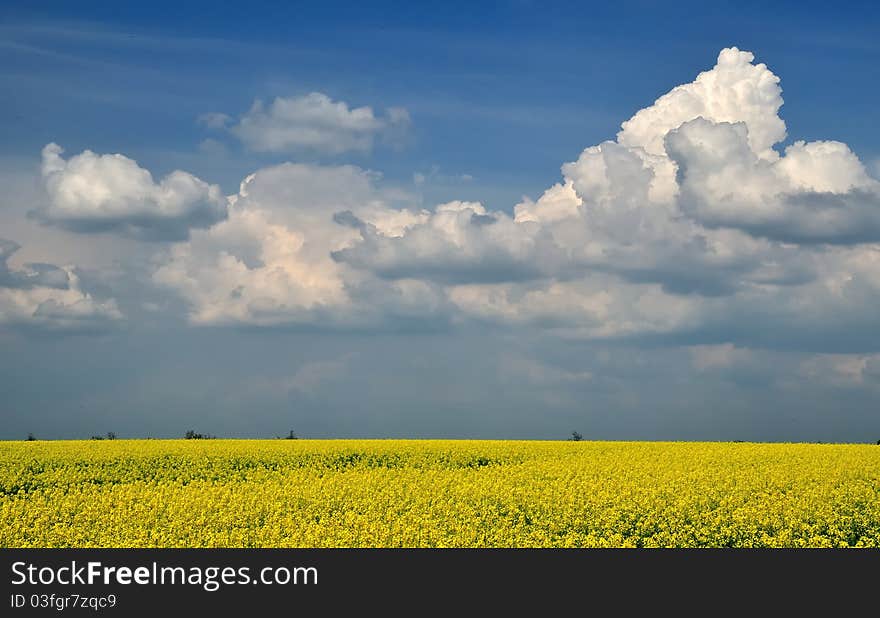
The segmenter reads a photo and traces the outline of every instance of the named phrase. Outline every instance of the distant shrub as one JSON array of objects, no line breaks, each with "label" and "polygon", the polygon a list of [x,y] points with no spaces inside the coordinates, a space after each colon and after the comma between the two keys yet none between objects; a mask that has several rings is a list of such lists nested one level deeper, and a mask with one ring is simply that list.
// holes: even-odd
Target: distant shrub
[{"label": "distant shrub", "polygon": [[26,439],[26,441],[36,441],[36,438],[33,433],[28,433],[28,435]]}]

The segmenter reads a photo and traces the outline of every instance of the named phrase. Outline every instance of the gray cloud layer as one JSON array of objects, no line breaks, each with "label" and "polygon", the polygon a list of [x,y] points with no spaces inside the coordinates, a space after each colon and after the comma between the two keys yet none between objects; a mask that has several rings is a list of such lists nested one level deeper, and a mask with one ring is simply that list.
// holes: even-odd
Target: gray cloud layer
[{"label": "gray cloud layer", "polygon": [[12,241],[0,238],[0,287],[15,289],[28,289],[40,287],[63,289],[68,289],[70,279],[66,271],[52,264],[42,263],[26,263],[21,270],[14,270],[9,267],[8,260],[14,253],[20,249],[20,245]]},{"label": "gray cloud layer", "polygon": [[26,263],[20,268],[11,268],[8,261],[20,248],[18,243],[0,238],[0,334],[5,328],[29,332],[78,333],[90,333],[103,332],[121,320],[122,316],[113,299],[97,300],[81,288],[79,277],[71,267],[63,268],[52,264],[36,263]]}]

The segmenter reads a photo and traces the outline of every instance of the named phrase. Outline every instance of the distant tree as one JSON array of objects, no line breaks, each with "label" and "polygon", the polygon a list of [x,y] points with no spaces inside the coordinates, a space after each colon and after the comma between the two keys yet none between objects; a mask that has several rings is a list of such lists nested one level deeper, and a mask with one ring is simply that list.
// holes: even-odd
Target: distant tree
[{"label": "distant tree", "polygon": [[193,430],[188,430],[185,434],[184,439],[213,439],[216,437],[206,434],[197,433]]},{"label": "distant tree", "polygon": [[291,429],[286,437],[285,435],[285,439],[290,440],[294,440],[298,439],[298,437],[296,433],[292,430]]},{"label": "distant tree", "polygon": [[583,438],[582,434],[576,431],[572,431],[570,439],[572,441],[581,441],[584,439]]},{"label": "distant tree", "polygon": [[878,445],[880,445],[880,439],[878,439],[876,443]]},{"label": "distant tree", "polygon": [[28,433],[28,435],[26,439],[26,441],[36,441],[36,438],[33,433]]},{"label": "distant tree", "polygon": [[98,435],[94,435],[90,438],[93,440],[104,440],[104,436]]},{"label": "distant tree", "polygon": [[107,440],[114,440],[116,439],[116,435],[114,432],[110,431],[111,432],[107,432],[106,437]]}]

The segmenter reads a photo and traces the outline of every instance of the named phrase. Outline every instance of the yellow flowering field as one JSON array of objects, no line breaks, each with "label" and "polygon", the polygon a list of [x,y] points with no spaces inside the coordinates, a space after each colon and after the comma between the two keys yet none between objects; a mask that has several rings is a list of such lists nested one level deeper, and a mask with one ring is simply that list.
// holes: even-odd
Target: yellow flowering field
[{"label": "yellow flowering field", "polygon": [[615,442],[337,440],[116,440],[88,441],[0,442],[0,545],[7,547],[552,547],[696,547],[741,546],[880,547],[880,445]]}]

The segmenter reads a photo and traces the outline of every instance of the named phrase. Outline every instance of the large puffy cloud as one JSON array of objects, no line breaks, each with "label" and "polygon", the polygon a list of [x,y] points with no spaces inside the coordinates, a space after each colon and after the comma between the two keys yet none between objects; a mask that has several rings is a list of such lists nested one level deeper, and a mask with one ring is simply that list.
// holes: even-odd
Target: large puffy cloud
[{"label": "large puffy cloud", "polygon": [[514,209],[520,237],[536,234],[524,224],[536,222],[570,260],[554,272],[564,278],[574,268],[612,272],[632,282],[660,283],[665,290],[679,293],[728,294],[752,285],[805,283],[814,277],[816,256],[804,247],[791,246],[792,242],[846,243],[877,240],[876,183],[851,151],[839,142],[796,142],[781,156],[771,147],[786,136],[785,124],[777,114],[782,102],[779,80],[764,64],[753,64],[754,55],[733,48],[721,51],[715,68],[700,74],[694,82],[676,88],[624,123],[617,139],[585,149],[578,160],[563,166],[564,182],[550,188],[538,201],[525,200]]},{"label": "large puffy cloud", "polygon": [[777,113],[783,103],[779,79],[762,63],[754,65],[754,54],[733,47],[721,50],[716,64],[711,70],[700,73],[693,82],[673,88],[670,92],[660,97],[653,105],[638,112],[623,124],[616,140],[623,146],[641,149],[652,155],[664,155],[664,135],[690,120],[700,117],[717,122],[744,122],[749,128],[749,142],[753,151],[763,156],[773,158],[772,146],[786,137],[786,126]]},{"label": "large puffy cloud", "polygon": [[435,312],[440,301],[432,286],[421,281],[378,282],[368,273],[357,273],[332,258],[332,253],[348,246],[358,235],[357,231],[334,222],[334,213],[348,212],[388,236],[399,234],[426,215],[389,206],[398,200],[394,192],[382,192],[375,187],[375,175],[352,166],[326,167],[290,163],[260,170],[243,181],[239,193],[232,198],[229,219],[207,230],[194,231],[190,242],[177,244],[168,252],[154,276],[155,282],[180,294],[187,303],[192,324],[310,325],[350,328],[374,326],[388,316],[417,319]]},{"label": "large puffy cloud", "polygon": [[870,177],[860,161],[845,144],[833,141],[797,142],[787,147],[783,156],[768,159],[761,157],[749,147],[749,126],[744,123],[716,123],[699,117],[670,132],[666,139],[666,148],[678,167],[682,193],[681,202],[683,211],[706,226],[740,228],[753,234],[789,242],[808,243],[849,244],[880,241],[880,183]]},{"label": "large puffy cloud", "polygon": [[[690,122],[735,122],[748,129],[743,137],[748,154],[763,165],[779,165],[781,169],[798,170],[797,176],[829,177],[848,164],[812,144],[790,148],[792,159],[780,158],[771,146],[786,135],[784,122],[776,115],[782,102],[778,80],[763,64],[754,65],[752,54],[734,49],[723,50],[714,69],[701,73],[693,83],[676,88],[624,123],[616,140],[586,148],[577,160],[562,166],[564,181],[550,188],[536,201],[526,199],[515,207],[513,221],[504,213],[469,212],[454,218],[438,210],[429,220],[398,238],[385,238],[362,226],[362,242],[335,255],[356,268],[369,268],[384,277],[417,276],[452,283],[497,283],[540,278],[571,279],[588,272],[610,272],[632,283],[659,284],[665,292],[711,296],[731,294],[751,285],[803,283],[813,277],[812,259],[797,248],[773,241],[740,225],[712,225],[693,214],[693,192],[686,181],[685,197],[678,179],[684,168],[667,153],[667,136]],[[810,155],[798,157],[800,147]],[[803,194],[814,189],[800,186]],[[817,167],[827,172],[816,175]]]},{"label": "large puffy cloud", "polygon": [[562,166],[562,179],[535,200],[525,198],[509,212],[491,211],[476,202],[448,202],[428,210],[408,207],[407,198],[379,188],[376,175],[355,168],[284,165],[262,170],[245,181],[230,210],[230,218],[170,249],[154,278],[186,299],[193,323],[370,327],[393,321],[496,324],[543,329],[575,338],[647,338],[679,345],[777,347],[835,351],[880,349],[880,339],[863,334],[880,330],[880,319],[872,309],[880,299],[877,184],[847,145],[832,141],[791,143],[782,153],[773,148],[786,136],[779,79],[750,53],[733,48],[721,51],[716,65],[689,84],[677,87],[623,123],[616,139],[586,148],[576,160]]},{"label": "large puffy cloud", "polygon": [[[642,158],[643,152],[611,141],[586,149],[576,161],[564,165],[565,187],[570,187],[568,217],[559,217],[560,186],[552,188],[533,205],[529,205],[528,218],[539,220],[571,258],[584,268],[614,273],[631,282],[661,284],[666,291],[709,295],[728,294],[756,280],[771,278],[779,281],[806,276],[801,261],[794,259],[794,252],[731,229],[708,229],[681,214],[677,201],[678,188],[655,183],[657,176]],[[523,221],[527,211],[517,206],[517,221]],[[662,172],[669,166],[655,162],[656,168]],[[548,207],[553,216],[549,219],[544,213]]]},{"label": "large puffy cloud", "polygon": [[156,183],[149,171],[139,166],[135,161],[120,154],[100,155],[87,150],[66,160],[61,156],[63,149],[52,142],[43,149],[42,175],[49,200],[48,206],[36,214],[46,222],[77,232],[111,232],[144,240],[180,240],[187,237],[191,229],[208,227],[226,217],[226,201],[217,185],[211,185],[186,172],[174,171]]},{"label": "large puffy cloud", "polygon": [[0,239],[0,329],[11,328],[28,331],[75,332],[92,332],[105,330],[123,318],[113,299],[97,300],[81,289],[79,278],[72,267],[61,267],[50,264],[24,264],[22,268],[14,268],[9,265],[10,258],[21,247],[11,240]]},{"label": "large puffy cloud", "polygon": [[[306,152],[335,155],[351,151],[370,151],[377,138],[397,139],[407,130],[410,120],[408,112],[402,108],[388,108],[384,115],[376,115],[370,106],[350,108],[346,102],[333,100],[325,94],[314,92],[300,97],[277,97],[267,105],[258,99],[230,130],[236,136],[252,151],[281,153],[294,152]],[[204,117],[214,121],[221,115],[211,114]]]}]

